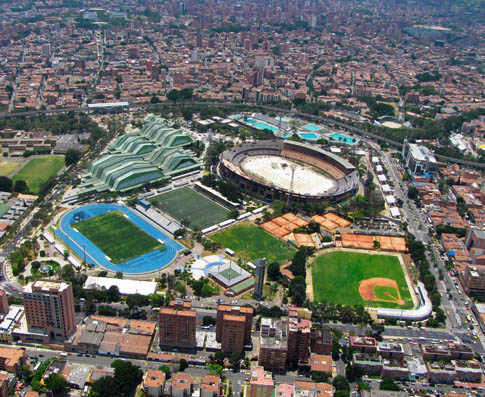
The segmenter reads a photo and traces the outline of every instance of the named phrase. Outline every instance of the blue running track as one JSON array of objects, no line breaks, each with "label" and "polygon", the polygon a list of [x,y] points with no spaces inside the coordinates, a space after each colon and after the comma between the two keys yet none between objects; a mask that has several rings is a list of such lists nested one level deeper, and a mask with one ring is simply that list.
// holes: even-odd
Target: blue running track
[{"label": "blue running track", "polygon": [[[99,265],[111,271],[119,271],[132,274],[156,271],[165,267],[176,257],[178,251],[184,247],[172,239],[129,209],[123,206],[111,204],[93,204],[77,208],[70,211],[63,216],[60,222],[60,228],[55,230],[55,234],[63,240],[65,244],[77,254],[83,260],[85,255],[86,262],[95,266]],[[81,220],[85,220],[114,210],[121,211],[128,216],[129,220],[146,232],[154,238],[162,241],[166,244],[164,250],[155,250],[132,259],[116,265],[110,262],[104,253],[95,245],[81,233],[71,227],[75,223]]]}]

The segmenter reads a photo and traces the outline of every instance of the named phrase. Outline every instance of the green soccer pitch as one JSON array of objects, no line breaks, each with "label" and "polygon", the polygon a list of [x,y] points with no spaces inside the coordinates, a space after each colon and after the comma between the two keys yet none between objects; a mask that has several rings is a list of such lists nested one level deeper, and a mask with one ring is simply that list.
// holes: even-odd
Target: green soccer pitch
[{"label": "green soccer pitch", "polygon": [[190,221],[189,227],[203,229],[221,222],[228,219],[229,210],[221,206],[191,189],[187,187],[164,193],[149,200],[153,205],[180,222],[185,219]]},{"label": "green soccer pitch", "polygon": [[281,264],[294,256],[296,250],[287,244],[254,225],[248,222],[244,222],[231,227],[222,231],[215,233],[209,237],[219,243],[224,247],[233,250],[240,259],[244,260],[252,260],[265,257],[268,263],[277,261]]},{"label": "green soccer pitch", "polygon": [[37,193],[40,189],[41,185],[46,182],[49,178],[57,173],[64,165],[64,158],[61,156],[49,155],[51,156],[44,156],[31,159],[23,168],[22,167],[12,179],[14,183],[18,180],[24,180],[27,184],[29,192]]},{"label": "green soccer pitch", "polygon": [[158,249],[162,249],[165,245],[152,237],[129,220],[119,211],[113,211],[78,222],[71,226],[80,232],[109,257],[110,262],[114,264],[118,264],[152,251]]},{"label": "green soccer pitch", "polygon": [[[335,304],[372,306],[377,307],[413,309],[413,304],[406,280],[398,258],[390,255],[370,254],[342,251],[334,251],[318,256],[312,264],[313,296],[315,302],[324,301]],[[407,303],[403,306],[393,302],[371,301],[364,301],[359,292],[359,282],[374,278],[388,278],[396,281],[402,298]],[[395,289],[386,287],[376,286],[374,290],[376,298],[389,299],[384,292],[388,291],[393,297],[397,295]]]}]

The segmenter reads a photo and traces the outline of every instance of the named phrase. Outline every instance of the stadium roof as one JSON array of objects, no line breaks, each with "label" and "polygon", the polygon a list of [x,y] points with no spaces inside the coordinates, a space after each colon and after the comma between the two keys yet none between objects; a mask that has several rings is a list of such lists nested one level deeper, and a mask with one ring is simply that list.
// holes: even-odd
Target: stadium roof
[{"label": "stadium roof", "polygon": [[110,152],[91,163],[87,175],[93,177],[92,181],[83,184],[83,188],[99,191],[102,184],[112,191],[126,191],[138,187],[148,182],[152,182],[200,169],[201,163],[193,157],[191,152],[181,149],[192,142],[191,138],[180,129],[175,129],[164,119],[150,115],[145,118],[145,125],[139,130],[122,135],[109,145]]}]

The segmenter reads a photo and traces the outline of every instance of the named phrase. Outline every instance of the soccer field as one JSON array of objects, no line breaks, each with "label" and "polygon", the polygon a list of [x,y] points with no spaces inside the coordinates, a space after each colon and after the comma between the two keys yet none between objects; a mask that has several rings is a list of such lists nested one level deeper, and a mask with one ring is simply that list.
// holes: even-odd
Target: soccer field
[{"label": "soccer field", "polygon": [[194,228],[203,229],[221,222],[228,219],[229,210],[221,206],[191,189],[187,187],[168,192],[155,197],[149,200],[152,204],[180,222],[185,219],[190,221],[189,227]]},{"label": "soccer field", "polygon": [[112,211],[101,215],[90,218],[86,220],[75,223],[72,227],[80,232],[109,257],[110,262],[114,264],[118,264],[146,253],[154,250],[163,248],[164,244],[158,241],[130,221],[119,211]]},{"label": "soccer field", "polygon": [[[406,280],[398,258],[390,255],[375,255],[343,251],[336,251],[318,256],[312,264],[312,272],[314,301],[324,301],[336,304],[355,305],[359,304],[373,307],[402,308],[398,303],[363,299],[358,289],[363,280],[376,279],[387,279],[394,280],[397,284],[401,298],[406,302],[404,308],[411,309],[413,304]],[[396,299],[398,294],[395,288],[377,285],[373,289],[374,298],[385,300]]]},{"label": "soccer field", "polygon": [[234,251],[239,258],[246,261],[266,257],[268,263],[275,262],[282,263],[292,258],[296,250],[284,242],[271,235],[265,231],[250,223],[244,222],[209,236],[215,241],[221,244],[224,248],[228,248]]},{"label": "soccer field", "polygon": [[64,158],[61,156],[48,156],[38,157],[31,160],[13,177],[13,183],[17,180],[24,180],[27,184],[29,191],[35,193],[39,191],[42,184],[46,182],[51,176],[56,174],[64,165]]}]

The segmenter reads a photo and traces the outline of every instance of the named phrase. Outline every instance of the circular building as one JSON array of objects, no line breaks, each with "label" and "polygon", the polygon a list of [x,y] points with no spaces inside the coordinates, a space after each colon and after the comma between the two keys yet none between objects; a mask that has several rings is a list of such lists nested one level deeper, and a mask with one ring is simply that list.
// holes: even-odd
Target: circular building
[{"label": "circular building", "polygon": [[359,175],[355,167],[346,160],[332,153],[313,146],[298,142],[283,140],[268,140],[254,143],[243,144],[224,151],[220,156],[219,166],[218,170],[221,177],[234,184],[245,193],[262,198],[267,201],[279,200],[304,203],[309,202],[328,202],[333,203],[348,199],[358,191]]}]

